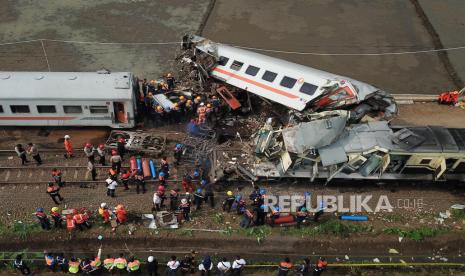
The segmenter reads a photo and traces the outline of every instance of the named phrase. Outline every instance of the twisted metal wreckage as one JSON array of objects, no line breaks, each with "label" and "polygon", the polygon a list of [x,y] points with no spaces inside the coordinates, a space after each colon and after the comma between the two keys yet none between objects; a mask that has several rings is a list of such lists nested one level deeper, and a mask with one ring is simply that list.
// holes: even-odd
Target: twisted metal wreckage
[{"label": "twisted metal wreckage", "polygon": [[[247,141],[229,140],[227,146],[209,146],[204,156],[208,154],[209,174],[214,181],[240,179],[249,180],[291,178],[326,179],[327,182],[333,179],[418,180],[436,181],[441,180],[465,180],[465,129],[452,129],[431,126],[395,127],[389,125],[389,120],[397,114],[397,106],[390,94],[366,83],[263,55],[236,47],[213,42],[202,37],[186,35],[183,39],[183,53],[179,60],[187,74],[193,91],[203,91],[212,86],[212,93],[218,92],[233,110],[238,107],[233,96],[226,87],[217,87],[223,85],[240,92],[245,90],[267,101],[281,104],[290,109],[285,124],[278,126],[271,118]],[[187,147],[195,148],[195,143]]]}]

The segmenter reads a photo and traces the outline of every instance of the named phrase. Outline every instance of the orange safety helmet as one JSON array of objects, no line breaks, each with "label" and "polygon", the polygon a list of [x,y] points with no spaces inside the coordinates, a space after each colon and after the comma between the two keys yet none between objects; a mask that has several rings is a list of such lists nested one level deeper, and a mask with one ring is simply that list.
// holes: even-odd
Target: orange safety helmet
[{"label": "orange safety helmet", "polygon": [[196,97],[197,100],[201,100],[201,97],[199,96]]},{"label": "orange safety helmet", "polygon": [[185,97],[181,95],[182,96],[179,96],[180,101],[181,100],[184,100],[185,98]]},{"label": "orange safety helmet", "polygon": [[164,109],[159,105],[155,108],[159,111],[162,111]]},{"label": "orange safety helmet", "polygon": [[167,75],[168,78],[172,77],[172,75],[173,74],[169,73]]},{"label": "orange safety helmet", "polygon": [[174,103],[174,107],[178,107],[180,105],[178,103]]},{"label": "orange safety helmet", "polygon": [[120,204],[118,204],[115,209],[124,209],[124,205]]},{"label": "orange safety helmet", "polygon": [[210,108],[213,106],[209,103],[208,105],[207,103],[207,107]]}]

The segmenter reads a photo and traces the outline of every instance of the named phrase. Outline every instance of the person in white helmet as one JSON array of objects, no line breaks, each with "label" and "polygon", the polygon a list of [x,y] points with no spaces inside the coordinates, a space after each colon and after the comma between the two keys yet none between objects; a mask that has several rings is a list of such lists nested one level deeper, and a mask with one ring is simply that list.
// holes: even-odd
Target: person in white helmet
[{"label": "person in white helmet", "polygon": [[203,102],[201,102],[199,107],[197,108],[198,122],[200,124],[201,124],[205,123],[206,117],[207,108]]},{"label": "person in white helmet", "polygon": [[71,142],[70,137],[69,135],[65,135],[64,138],[64,145],[66,152],[64,155],[65,158],[70,158],[74,156],[74,152],[73,147]]},{"label": "person in white helmet", "polygon": [[156,259],[152,256],[149,256],[147,260],[147,267],[148,275],[151,276],[158,276],[158,263]]}]

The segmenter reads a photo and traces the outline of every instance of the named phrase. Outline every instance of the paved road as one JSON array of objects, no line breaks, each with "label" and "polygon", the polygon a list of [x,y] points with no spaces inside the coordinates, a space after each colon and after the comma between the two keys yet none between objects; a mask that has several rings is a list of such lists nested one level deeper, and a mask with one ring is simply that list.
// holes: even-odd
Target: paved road
[{"label": "paved road", "polygon": [[[433,48],[432,40],[421,20],[417,15],[414,7],[409,1],[401,0],[386,1],[382,0],[363,0],[359,1],[343,0],[288,1],[270,0],[257,0],[253,1],[241,0],[230,1],[226,0],[218,0],[204,31],[204,36],[218,41],[254,47],[294,51],[333,53],[369,53],[407,51]],[[436,53],[428,54],[385,56],[351,56],[347,57],[333,56],[308,56],[271,54],[291,61],[352,77],[375,85],[393,93],[424,93],[435,94],[442,90],[454,86]]]}]

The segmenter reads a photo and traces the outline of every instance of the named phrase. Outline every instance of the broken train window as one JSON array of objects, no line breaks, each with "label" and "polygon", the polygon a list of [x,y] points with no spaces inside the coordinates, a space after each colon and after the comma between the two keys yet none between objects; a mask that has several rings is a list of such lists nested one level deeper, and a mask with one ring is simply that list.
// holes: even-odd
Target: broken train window
[{"label": "broken train window", "polygon": [[232,69],[236,71],[239,71],[242,67],[244,63],[236,60],[234,60],[230,67]]}]

